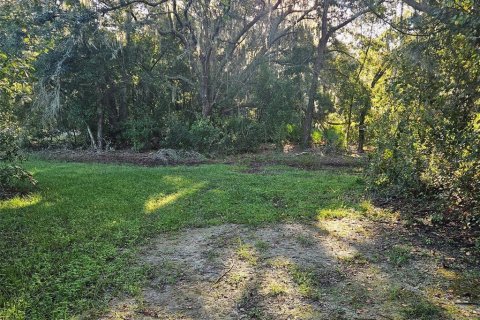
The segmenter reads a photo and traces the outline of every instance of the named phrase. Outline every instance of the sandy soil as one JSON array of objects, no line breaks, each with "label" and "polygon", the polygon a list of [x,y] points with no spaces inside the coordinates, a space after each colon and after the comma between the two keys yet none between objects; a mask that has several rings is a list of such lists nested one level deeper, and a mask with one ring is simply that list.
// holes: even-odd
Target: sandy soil
[{"label": "sandy soil", "polygon": [[395,224],[373,222],[366,220],[343,219],[323,221],[315,225],[291,224],[276,224],[257,228],[237,225],[223,225],[160,235],[148,246],[142,249],[139,261],[149,267],[149,278],[142,291],[137,297],[128,297],[112,301],[109,312],[101,319],[480,319],[480,282],[477,268],[468,264],[454,248],[449,249],[442,239],[424,240]]}]

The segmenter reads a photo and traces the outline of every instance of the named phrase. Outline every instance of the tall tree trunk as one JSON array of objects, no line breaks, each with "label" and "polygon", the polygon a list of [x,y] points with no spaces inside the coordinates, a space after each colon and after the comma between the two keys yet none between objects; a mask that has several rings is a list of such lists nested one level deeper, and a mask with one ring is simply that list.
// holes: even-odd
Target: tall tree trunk
[{"label": "tall tree trunk", "polygon": [[[121,77],[122,81],[119,90],[118,116],[118,124],[122,125],[126,121],[128,117],[128,105],[129,83],[130,85],[129,76],[127,70],[131,55],[130,53],[132,27],[132,12],[127,12],[126,18],[127,18],[125,30],[126,34],[126,41],[124,50],[122,51],[123,57],[123,62],[121,66]],[[120,131],[120,128],[115,128],[119,131]]]},{"label": "tall tree trunk", "polygon": [[87,123],[87,132],[88,132],[91,144],[93,150],[97,150],[97,147],[94,136],[93,135],[92,131],[89,125]]},{"label": "tall tree trunk", "polygon": [[357,149],[358,153],[362,153],[364,152],[365,134],[366,129],[365,124],[365,119],[367,114],[368,108],[368,106],[364,106],[366,107],[363,107],[359,115],[358,137],[358,145]]},{"label": "tall tree trunk", "polygon": [[97,105],[97,146],[98,150],[103,150],[103,128],[104,116],[103,107],[101,103]]},{"label": "tall tree trunk", "polygon": [[76,148],[77,144],[77,142],[76,129],[73,129],[74,144],[74,148]]},{"label": "tall tree trunk", "polygon": [[325,0],[323,8],[321,23],[321,36],[316,49],[316,56],[313,68],[313,78],[308,93],[308,101],[304,119],[303,128],[302,147],[307,148],[310,146],[315,102],[315,97],[317,92],[319,81],[319,75],[323,68],[325,60],[325,54],[329,37],[328,30],[328,11],[330,3],[330,0]]},{"label": "tall tree trunk", "polygon": [[212,110],[212,102],[210,101],[208,88],[209,84],[208,78],[203,78],[202,76],[202,81],[200,89],[201,100],[202,108],[202,115],[205,119],[206,118],[210,117]]},{"label": "tall tree trunk", "polygon": [[[359,121],[358,134],[359,134],[357,151],[360,153],[364,153],[365,134],[366,128],[365,123],[366,117],[370,108],[370,104],[366,104],[361,110],[359,116]],[[387,66],[383,65],[382,65],[376,73],[370,85],[370,88],[373,89],[382,77],[386,71]]]},{"label": "tall tree trunk", "polygon": [[349,146],[350,135],[352,119],[353,99],[351,99],[349,106],[348,116],[347,123],[346,141],[346,146],[348,152]]},{"label": "tall tree trunk", "polygon": [[206,118],[210,117],[212,110],[213,106],[211,94],[211,85],[210,80],[211,82],[210,71],[210,54],[206,54],[200,58],[201,62],[200,92],[202,108],[202,117]]}]

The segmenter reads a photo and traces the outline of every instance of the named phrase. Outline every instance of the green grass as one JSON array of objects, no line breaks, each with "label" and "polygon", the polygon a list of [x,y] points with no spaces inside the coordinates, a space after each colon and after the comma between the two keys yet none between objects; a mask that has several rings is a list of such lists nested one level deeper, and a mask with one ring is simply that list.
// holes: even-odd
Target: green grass
[{"label": "green grass", "polygon": [[[134,263],[138,247],[160,233],[188,227],[196,227],[228,223],[238,223],[256,225],[269,222],[315,220],[319,211],[352,208],[357,208],[358,197],[363,187],[357,176],[345,172],[325,171],[305,171],[280,166],[277,174],[246,174],[243,167],[223,165],[186,166],[151,168],[130,166],[32,161],[25,163],[38,181],[38,192],[27,198],[19,198],[0,202],[0,319],[68,319],[77,316],[93,317],[91,311],[100,312],[110,297],[123,293],[135,294],[149,273],[143,267]],[[280,198],[283,206],[276,206]]]},{"label": "green grass", "polygon": [[258,256],[256,253],[256,251],[251,245],[243,243],[240,241],[237,248],[236,252],[240,259],[247,262],[251,265],[256,265],[258,260]]},{"label": "green grass", "polygon": [[268,284],[266,289],[268,293],[268,295],[276,297],[274,296],[277,296],[282,295],[287,293],[287,287],[283,284],[275,281]]},{"label": "green grass", "polygon": [[402,311],[406,319],[430,320],[431,319],[440,319],[444,318],[442,315],[441,309],[437,306],[436,306],[429,302],[423,300],[419,300],[409,306],[405,307]]},{"label": "green grass", "polygon": [[393,246],[387,253],[388,258],[390,263],[398,267],[400,267],[406,265],[410,260],[412,256],[411,251],[411,249],[405,246]]},{"label": "green grass", "polygon": [[294,282],[298,285],[298,289],[301,296],[314,300],[320,300],[321,295],[320,288],[322,287],[320,283],[318,283],[318,276],[315,271],[316,270],[305,268],[300,267],[297,265],[293,264],[289,266],[289,271],[291,275]]},{"label": "green grass", "polygon": [[298,242],[299,243],[304,247],[310,247],[314,246],[315,242],[315,238],[309,235],[299,235],[295,237]]}]

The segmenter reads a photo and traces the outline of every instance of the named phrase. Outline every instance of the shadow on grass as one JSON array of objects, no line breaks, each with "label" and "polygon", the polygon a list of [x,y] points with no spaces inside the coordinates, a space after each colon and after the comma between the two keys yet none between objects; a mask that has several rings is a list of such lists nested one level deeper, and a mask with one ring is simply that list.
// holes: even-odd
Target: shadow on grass
[{"label": "shadow on grass", "polygon": [[[398,266],[387,260],[387,255],[374,258],[383,252],[373,247],[365,251],[366,246],[374,246],[378,238],[373,234],[359,241],[364,246],[358,247],[345,235],[333,235],[334,222],[329,227],[309,226],[302,224],[278,224],[254,228],[237,225],[226,225],[188,230],[168,239],[159,238],[141,256],[153,272],[137,300],[119,300],[103,319],[122,317],[140,319],[160,318],[166,319],[471,319],[474,313],[467,314],[467,310],[455,310],[443,300],[429,294],[435,280],[429,272],[436,262],[428,259],[419,262],[425,264],[425,270],[420,270],[411,262]],[[172,273],[164,264],[176,265]],[[297,240],[301,238],[314,239],[308,243]],[[423,280],[417,283],[419,276]],[[342,227],[340,222],[336,227]]]}]

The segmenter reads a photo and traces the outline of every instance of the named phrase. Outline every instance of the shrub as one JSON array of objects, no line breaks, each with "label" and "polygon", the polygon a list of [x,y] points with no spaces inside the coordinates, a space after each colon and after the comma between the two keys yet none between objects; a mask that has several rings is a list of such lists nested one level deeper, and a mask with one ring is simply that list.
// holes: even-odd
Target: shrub
[{"label": "shrub", "polygon": [[163,133],[164,138],[163,143],[164,146],[176,149],[188,149],[192,148],[191,133],[190,134],[188,123],[179,119],[176,115],[171,115],[165,119],[165,124],[164,128]]},{"label": "shrub", "polygon": [[213,123],[209,120],[203,119],[199,119],[194,122],[191,127],[189,132],[191,144],[194,149],[200,152],[204,152],[208,153],[218,151],[223,135],[221,129],[215,127]]},{"label": "shrub", "polygon": [[13,194],[25,192],[36,183],[31,174],[22,168],[19,164],[23,159],[21,155],[17,142],[17,135],[18,131],[12,123],[5,123],[0,128],[0,198],[6,197]]},{"label": "shrub", "polygon": [[224,124],[223,127],[224,136],[222,142],[221,149],[225,152],[247,152],[256,151],[262,141],[263,134],[261,125],[254,121],[246,118],[236,117],[228,119]]},{"label": "shrub", "polygon": [[369,165],[366,176],[370,183],[371,188],[379,191],[383,190],[389,193],[418,194],[424,192],[426,187],[419,178],[418,172],[422,170],[419,163],[412,162],[415,159],[411,153],[414,152],[408,148],[400,148],[393,145],[384,145],[371,154]]},{"label": "shrub", "polygon": [[194,121],[190,127],[184,122],[178,120],[172,116],[168,122],[165,132],[164,146],[176,149],[192,149],[204,153],[230,153],[256,151],[263,140],[263,134],[261,125],[253,120],[241,117],[232,117],[224,120],[218,124],[210,120],[201,118]]},{"label": "shrub", "polygon": [[322,132],[319,130],[317,129],[313,130],[313,131],[311,135],[312,143],[315,145],[320,145],[322,143],[323,137]]},{"label": "shrub", "polygon": [[133,119],[129,120],[126,124],[125,136],[129,142],[133,145],[133,149],[139,151],[158,147],[155,142],[155,138],[159,138],[159,126],[158,121],[149,117],[146,117],[138,119]]},{"label": "shrub", "polygon": [[286,141],[283,142],[298,144],[301,140],[302,131],[301,133],[301,128],[298,124],[294,124],[288,123],[290,124],[286,124],[285,129],[286,127]]},{"label": "shrub", "polygon": [[326,149],[330,151],[337,151],[341,149],[343,149],[345,141],[345,136],[341,127],[339,126],[333,126],[324,130],[323,135],[324,133],[324,138]]}]

